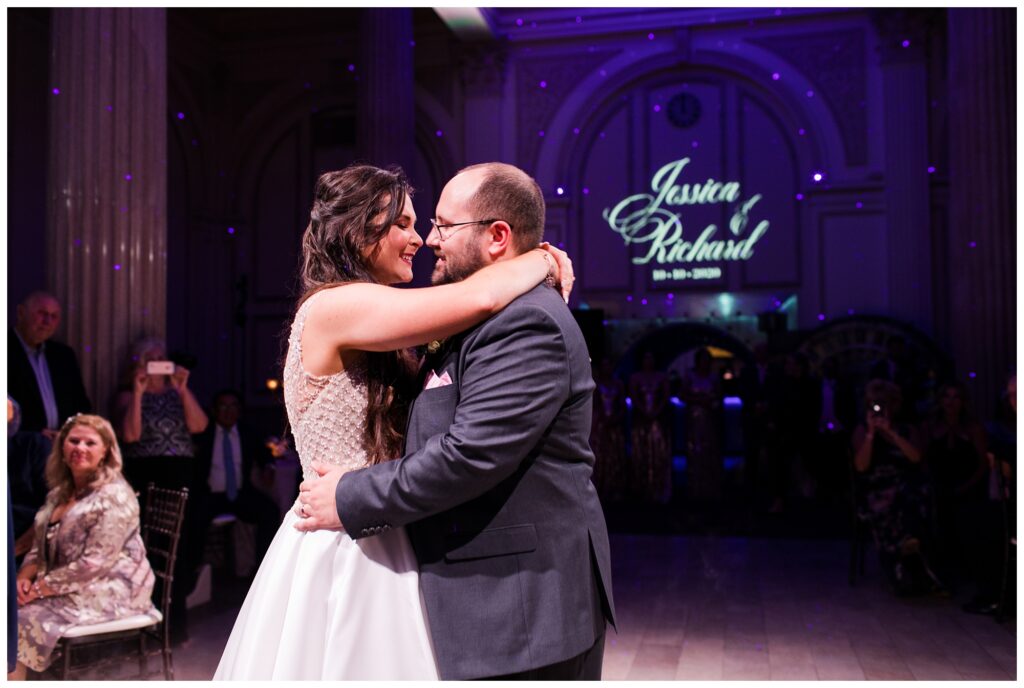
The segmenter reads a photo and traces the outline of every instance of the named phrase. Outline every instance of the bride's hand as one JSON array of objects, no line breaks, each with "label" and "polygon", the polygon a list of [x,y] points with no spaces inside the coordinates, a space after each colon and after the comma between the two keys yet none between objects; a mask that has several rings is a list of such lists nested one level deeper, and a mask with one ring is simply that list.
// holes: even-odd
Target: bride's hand
[{"label": "bride's hand", "polygon": [[554,276],[556,284],[560,285],[561,293],[567,304],[575,279],[573,270],[572,261],[566,252],[553,246],[547,242],[541,242],[537,247],[549,253],[554,259],[557,272]]},{"label": "bride's hand", "polygon": [[320,478],[313,480],[304,480],[300,485],[300,493],[298,501],[293,510],[301,520],[293,526],[300,531],[333,530],[338,531],[344,529],[337,511],[335,493],[338,482],[347,470],[339,466],[313,461],[311,465]]}]

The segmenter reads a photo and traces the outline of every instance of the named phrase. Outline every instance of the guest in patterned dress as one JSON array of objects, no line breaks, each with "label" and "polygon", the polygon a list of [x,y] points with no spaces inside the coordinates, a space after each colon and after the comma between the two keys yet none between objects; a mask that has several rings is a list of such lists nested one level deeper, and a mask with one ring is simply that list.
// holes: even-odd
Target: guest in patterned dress
[{"label": "guest in patterned dress", "polygon": [[592,425],[590,443],[595,456],[595,464],[593,481],[601,499],[614,502],[625,496],[628,488],[628,466],[626,462],[624,429],[625,409],[625,385],[613,375],[613,364],[605,357],[596,370]]},{"label": "guest in patterned dress", "polygon": [[881,566],[896,593],[902,595],[942,588],[929,563],[928,513],[929,493],[921,467],[922,455],[918,433],[913,426],[895,422],[902,401],[899,387],[887,381],[875,379],[869,382],[865,391],[866,418],[853,432],[856,509],[860,518],[868,523],[879,550]]},{"label": "guest in patterned dress", "polygon": [[[134,488],[143,495],[149,482],[170,490],[190,487],[195,474],[195,451],[192,435],[203,432],[208,424],[208,418],[188,386],[190,370],[175,364],[173,375],[147,374],[147,363],[167,360],[166,347],[162,340],[147,337],[133,346],[131,359],[125,369],[127,382],[116,398],[114,424],[124,445],[125,475]],[[202,525],[200,512],[190,502],[186,507],[185,517],[174,574],[175,578],[169,622],[173,644],[180,644],[188,640],[185,601],[195,583],[201,554],[197,549],[202,540],[197,534]]]},{"label": "guest in patterned dress", "polygon": [[644,501],[667,503],[671,498],[672,460],[668,432],[660,418],[666,406],[669,395],[668,381],[665,374],[655,368],[655,357],[649,351],[642,357],[642,369],[630,377],[630,394],[633,406],[632,441],[632,457],[633,493]]},{"label": "guest in patterned dress", "polygon": [[46,476],[51,489],[35,520],[35,540],[17,576],[18,630],[17,666],[8,679],[25,679],[27,670],[44,671],[53,661],[53,651],[60,637],[72,626],[92,624],[155,611],[151,599],[154,577],[141,540],[139,505],[133,491],[122,476],[122,457],[110,423],[97,415],[75,415],[60,430],[47,463]]}]

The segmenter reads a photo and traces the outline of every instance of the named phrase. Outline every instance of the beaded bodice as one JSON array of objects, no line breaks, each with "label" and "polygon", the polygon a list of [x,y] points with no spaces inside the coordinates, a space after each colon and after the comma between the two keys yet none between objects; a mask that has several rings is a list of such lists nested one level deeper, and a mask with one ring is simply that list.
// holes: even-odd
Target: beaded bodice
[{"label": "beaded bodice", "polygon": [[343,370],[329,375],[313,375],[306,372],[302,362],[301,336],[310,305],[324,292],[320,292],[307,299],[299,308],[292,323],[284,371],[284,395],[286,410],[305,480],[316,477],[310,462],[317,460],[350,468],[359,468],[366,464],[367,454],[363,439],[367,402],[365,370],[362,364],[347,367]]}]

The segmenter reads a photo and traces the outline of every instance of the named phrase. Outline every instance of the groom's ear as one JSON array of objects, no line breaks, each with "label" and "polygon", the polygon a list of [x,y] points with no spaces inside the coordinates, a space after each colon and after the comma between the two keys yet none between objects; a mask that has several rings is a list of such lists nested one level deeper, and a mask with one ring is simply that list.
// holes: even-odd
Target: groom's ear
[{"label": "groom's ear", "polygon": [[486,249],[490,257],[495,260],[505,257],[514,255],[513,238],[513,231],[507,222],[499,220],[491,223],[485,230],[486,244]]}]

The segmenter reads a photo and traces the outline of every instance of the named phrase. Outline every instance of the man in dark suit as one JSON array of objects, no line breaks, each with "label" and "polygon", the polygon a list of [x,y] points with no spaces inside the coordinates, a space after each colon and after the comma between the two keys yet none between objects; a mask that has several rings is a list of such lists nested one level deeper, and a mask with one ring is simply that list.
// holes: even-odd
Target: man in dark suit
[{"label": "man in dark suit", "polygon": [[58,300],[47,292],[32,292],[18,307],[15,327],[8,332],[8,395],[20,404],[22,416],[21,430],[55,435],[57,430],[67,418],[76,413],[88,413],[93,408],[85,390],[76,356],[71,348],[51,339],[60,323],[61,309]]},{"label": "man in dark suit", "polygon": [[281,515],[277,505],[269,495],[254,484],[253,477],[255,471],[258,480],[269,482],[268,472],[274,464],[274,459],[269,449],[257,434],[241,422],[242,414],[241,396],[236,390],[226,389],[215,394],[211,415],[215,422],[196,438],[196,477],[192,491],[198,520],[196,527],[195,549],[189,552],[197,568],[205,543],[205,535],[213,518],[221,514],[229,513],[256,527],[256,561],[261,561],[279,526]]},{"label": "man in dark suit", "polygon": [[[569,309],[554,289],[541,285],[512,303],[498,315],[444,343],[426,362],[424,388],[411,409],[404,457],[340,476],[340,469],[313,464],[326,478],[301,484],[302,530],[343,526],[354,539],[368,536],[405,525],[420,566],[420,580],[440,675],[445,680],[478,678],[550,680],[600,679],[606,621],[614,622],[609,545],[605,521],[591,477],[595,459],[588,444],[594,387],[584,338]],[[443,189],[428,244],[437,254],[433,283],[458,282],[488,264],[513,257],[536,246],[543,234],[544,200],[537,183],[519,169],[497,162],[465,168]]]}]

